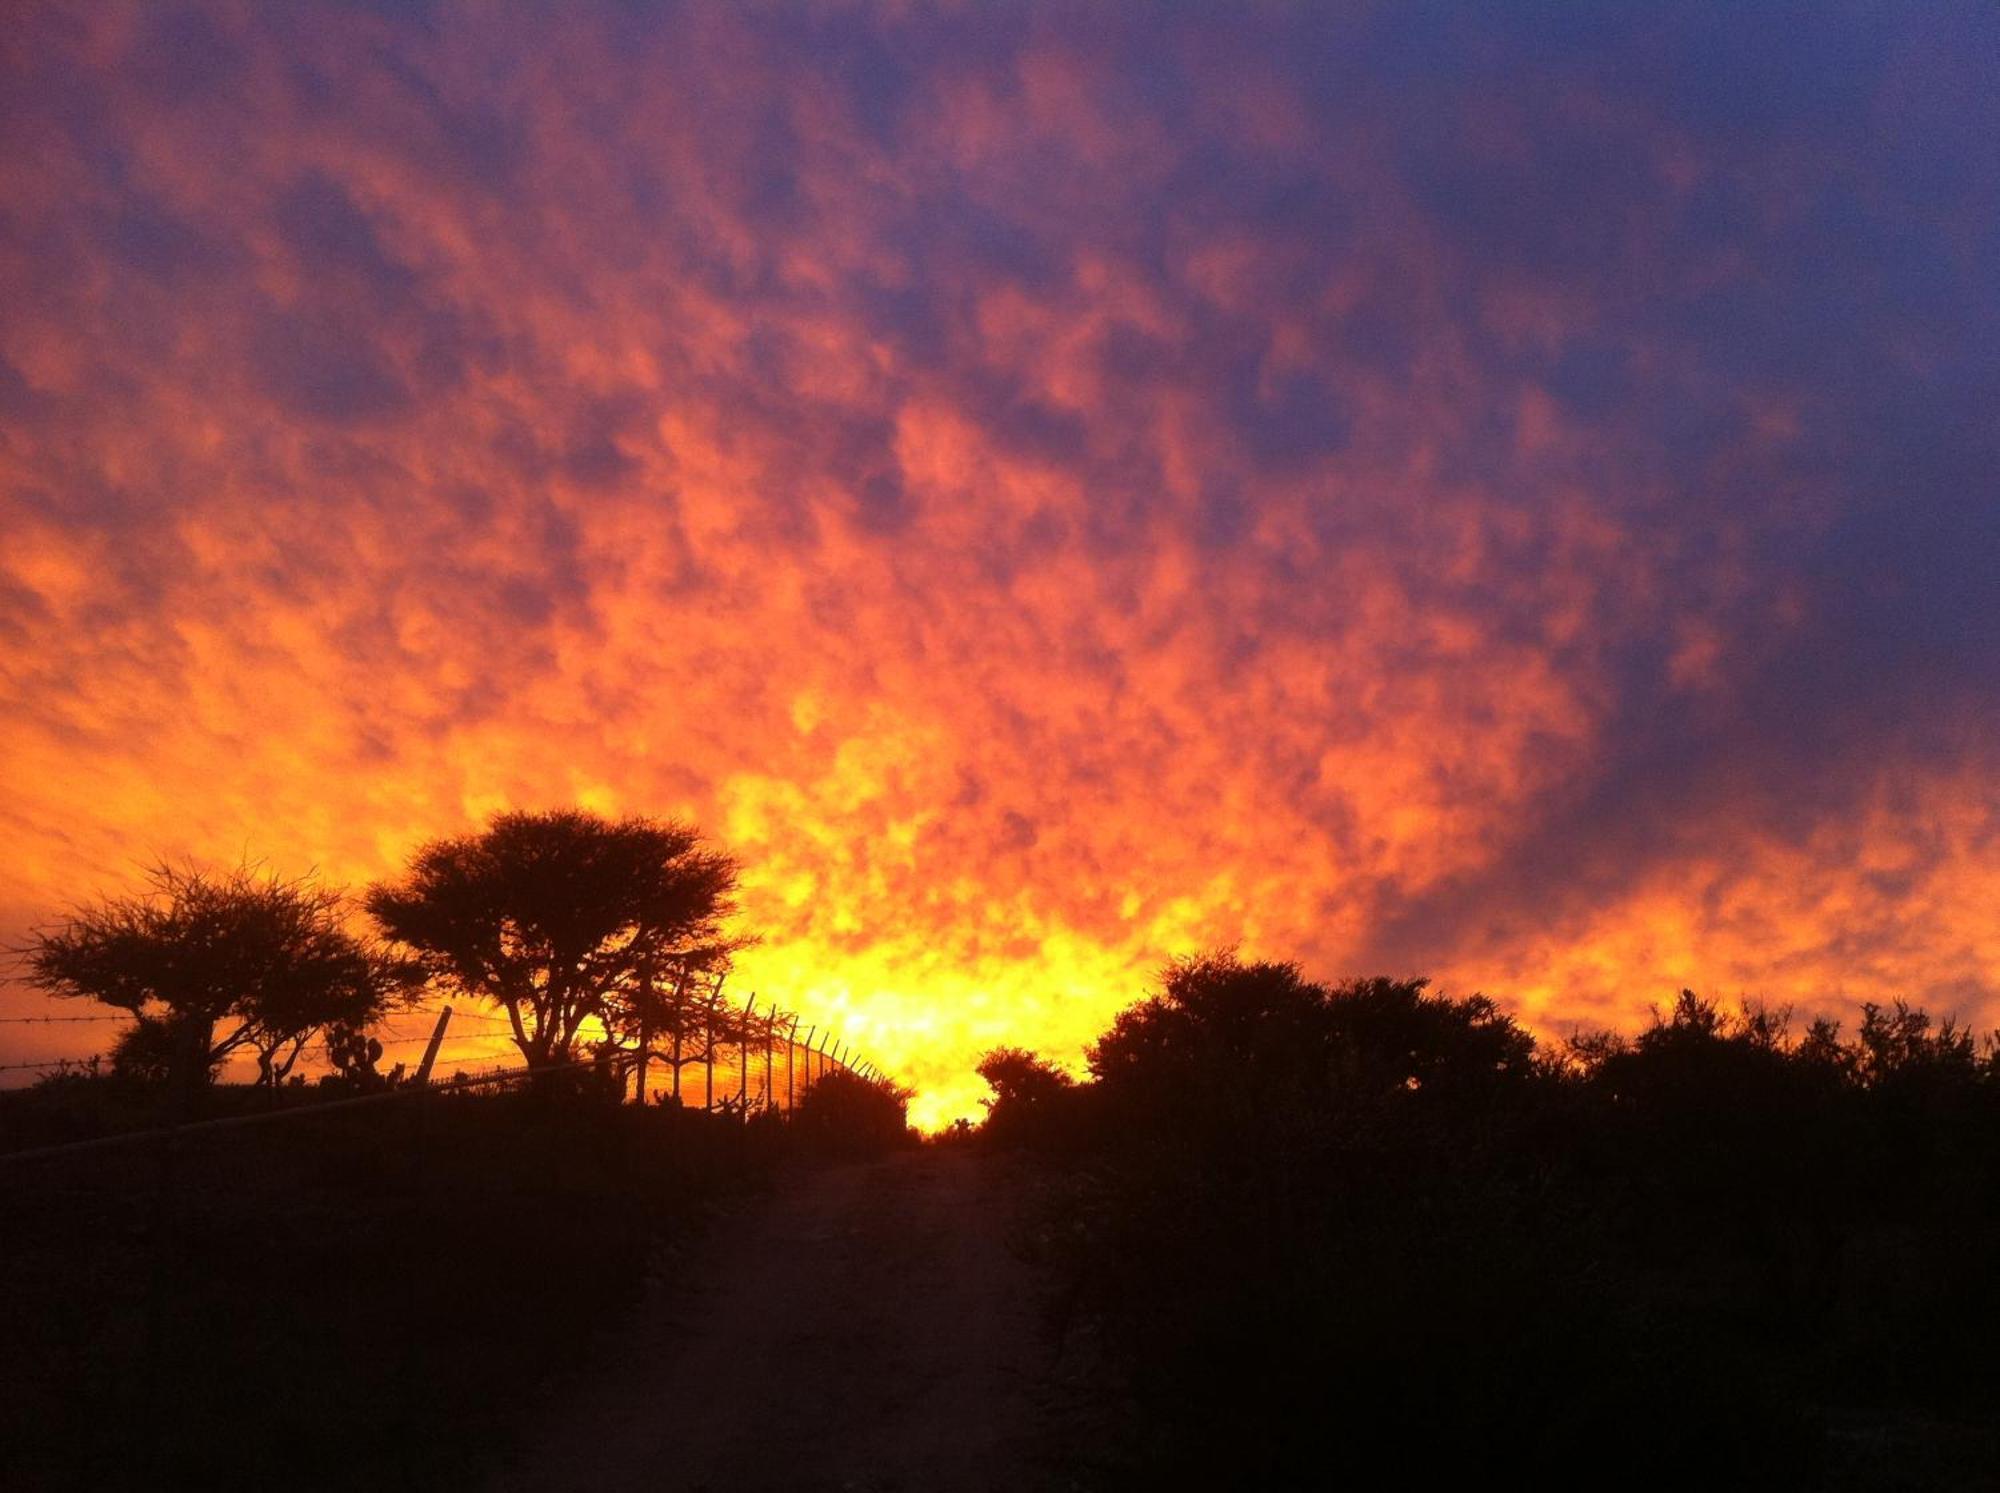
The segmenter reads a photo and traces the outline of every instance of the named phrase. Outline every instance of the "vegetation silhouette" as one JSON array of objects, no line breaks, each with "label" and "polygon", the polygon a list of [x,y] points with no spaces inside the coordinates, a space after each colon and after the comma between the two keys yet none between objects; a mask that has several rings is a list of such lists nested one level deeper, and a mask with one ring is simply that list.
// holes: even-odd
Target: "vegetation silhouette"
[{"label": "vegetation silhouette", "polygon": [[738,868],[732,857],[705,847],[697,829],[675,821],[632,816],[615,822],[581,809],[502,813],[478,834],[435,841],[418,850],[407,878],[371,887],[364,905],[389,938],[411,949],[437,986],[496,1004],[507,1013],[514,1042],[532,1067],[569,1061],[587,1020],[637,1027],[666,983],[679,992],[693,973],[721,968],[733,946],[722,927],[733,910]]},{"label": "vegetation silhouette", "polygon": [[[976,1141],[1036,1157],[1043,1207],[1030,1237],[1051,1271],[1058,1357],[1079,1343],[1130,1400],[1069,1447],[1068,1484],[1318,1486],[1335,1471],[1393,1466],[1402,1480],[1687,1481],[1836,1487],[1979,1487],[1997,1482],[2000,1303],[2000,1048],[1902,1002],[1865,1007],[1857,1028],[1682,993],[1643,1031],[1538,1043],[1491,999],[1443,995],[1422,979],[1309,980],[1297,966],[1221,951],[1178,960],[1088,1048],[1085,1082],[1030,1050],[997,1047],[978,1066],[993,1095]],[[328,1057],[321,1083],[371,1101],[293,1128],[204,1130],[199,1146],[107,1151],[94,1185],[59,1170],[14,1183],[0,1221],[0,1264],[26,1282],[0,1322],[0,1482],[126,1481],[197,1482],[232,1426],[251,1424],[308,1451],[292,1482],[433,1479],[451,1470],[424,1450],[433,1419],[493,1432],[598,1330],[721,1192],[777,1174],[781,1160],[868,1157],[908,1143],[907,1091],[798,1046],[782,1013],[738,1006],[728,989],[738,864],[685,823],[564,811],[502,815],[481,832],[423,846],[406,877],[370,889],[364,904],[390,944],[353,933],[340,892],[259,872],[156,867],[144,892],[87,906],[22,950],[39,987],[132,1013],[108,1073],[66,1072],[0,1102],[0,1143],[16,1149],[104,1135],[157,1120],[162,1095],[266,1124],[301,1082],[293,1071],[315,1035]],[[428,989],[495,1002],[540,1081],[512,1096],[394,1092],[372,1024]],[[736,1048],[736,1093],[682,1107],[679,1074]],[[388,1286],[451,1278],[505,1333],[485,1333],[424,1288],[383,1313]],[[216,1066],[241,1049],[259,1057],[254,1089],[213,1084]],[[673,1075],[661,1104],[645,1103],[647,1061]],[[752,1046],[766,1063],[761,1099],[749,1083]],[[389,1427],[377,1445],[344,1434],[362,1424]],[[584,1280],[590,1300],[535,1284]],[[782,1039],[787,1113],[774,1107]]]},{"label": "vegetation silhouette", "polygon": [[[364,903],[391,945],[350,930],[352,907],[338,890],[256,872],[156,867],[145,891],[87,906],[22,950],[32,980],[51,994],[98,999],[133,1016],[105,1072],[93,1061],[0,1096],[0,1269],[20,1287],[0,1295],[0,1487],[452,1486],[517,1433],[543,1430],[552,1376],[575,1366],[728,1193],[788,1177],[785,1161],[869,1156],[910,1142],[904,1090],[799,1044],[789,1015],[737,1007],[722,982],[745,937],[731,929],[737,863],[679,822],[557,812],[502,814],[480,833],[423,846],[406,877],[370,889]],[[390,1009],[435,992],[495,1001],[533,1074],[514,1092],[401,1085],[372,1029]],[[260,1059],[255,1087],[214,1083],[219,1065],[246,1048]],[[280,1455],[225,1466],[217,1449],[241,1442],[246,1425]],[[649,1054],[673,1068],[675,1092],[648,1104],[642,1065]],[[690,1061],[709,1066],[700,1108],[680,1104],[678,1073]],[[327,1062],[312,1092],[294,1068],[316,1035]],[[735,1093],[717,1096],[713,1066],[733,1047]],[[198,1091],[207,1115],[197,1126],[179,1099]],[[639,1103],[622,1103],[636,1065]]]},{"label": "vegetation silhouette", "polygon": [[133,1014],[135,1022],[114,1044],[113,1067],[126,1074],[168,1082],[191,1101],[232,1051],[254,1049],[263,1087],[274,1088],[289,1075],[312,1036],[332,1027],[361,1028],[379,1019],[395,1003],[413,998],[421,972],[347,930],[345,895],[306,878],[288,879],[247,866],[213,871],[161,862],[148,871],[146,892],[105,899],[76,911],[61,927],[38,934],[24,952],[31,982],[54,996],[93,999]]},{"label": "vegetation silhouette", "polygon": [[1091,1082],[1067,1085],[1031,1053],[1000,1048],[980,1066],[994,1090],[984,1138],[1025,1147],[1051,1164],[1038,1246],[1054,1272],[1066,1341],[1082,1320],[1101,1332],[1135,1407],[1125,1436],[1074,1449],[1096,1482],[1319,1486],[1338,1469],[1394,1467],[1400,1479],[1531,1477],[1551,1486],[1682,1479],[1799,1486],[1987,1487],[2000,1466],[1990,1408],[2000,1377],[1991,1349],[2000,1303],[1990,1262],[2000,1244],[2000,1056],[1909,1006],[1869,1007],[1851,1039],[1822,1019],[1794,1038],[1787,1013],[1752,1006],[1731,1014],[1687,991],[1637,1037],[1596,1036],[1540,1047],[1489,999],[1437,995],[1421,979],[1314,984],[1292,964],[1243,961],[1227,950],[1167,965],[1154,994],[1118,1016],[1087,1054]]},{"label": "vegetation silhouette", "polygon": [[732,945],[715,942],[669,960],[650,961],[640,967],[634,980],[607,993],[600,1016],[607,1034],[606,1048],[633,1064],[643,1091],[649,1065],[657,1063],[669,1072],[669,1096],[678,1101],[686,1069],[712,1064],[725,1049],[767,1033],[725,995],[724,983]]},{"label": "vegetation silhouette", "polygon": [[[993,1091],[982,1131],[989,1137],[1000,1141],[1039,1144],[1050,1138],[1042,1132],[1057,1118],[1060,1100],[1075,1082],[1067,1072],[1029,1051],[1011,1046],[990,1050],[976,1067],[979,1075]],[[962,1131],[947,1132],[947,1138],[959,1139]]]},{"label": "vegetation silhouette", "polygon": [[855,1156],[876,1154],[906,1143],[913,1139],[906,1116],[911,1092],[884,1080],[868,1078],[846,1070],[834,1070],[819,1078],[809,1090],[793,1118],[793,1127],[804,1143],[826,1155]]}]

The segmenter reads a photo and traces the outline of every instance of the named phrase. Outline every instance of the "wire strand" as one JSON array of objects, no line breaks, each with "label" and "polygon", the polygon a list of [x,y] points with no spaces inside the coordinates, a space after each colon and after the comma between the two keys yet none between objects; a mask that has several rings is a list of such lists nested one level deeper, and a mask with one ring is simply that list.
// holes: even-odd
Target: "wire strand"
[{"label": "wire strand", "polygon": [[130,1013],[72,1016],[14,1016],[0,1017],[0,1024],[37,1024],[102,1022],[135,1019]]}]

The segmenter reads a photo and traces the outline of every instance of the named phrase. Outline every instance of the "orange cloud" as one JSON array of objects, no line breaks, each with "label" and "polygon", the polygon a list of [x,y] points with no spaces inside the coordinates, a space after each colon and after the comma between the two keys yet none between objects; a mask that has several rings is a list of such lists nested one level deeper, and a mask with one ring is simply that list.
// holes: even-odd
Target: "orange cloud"
[{"label": "orange cloud", "polygon": [[[1497,17],[1458,52],[1409,21],[1076,18],[1010,11],[582,14],[563,24],[216,7],[32,9],[7,43],[0,145],[0,764],[8,794],[0,924],[17,931],[158,853],[260,857],[358,884],[502,807],[566,803],[693,815],[747,863],[745,986],[839,1028],[918,1088],[924,1123],[975,1110],[980,1050],[1020,1042],[1070,1060],[1167,955],[1237,940],[1328,974],[1427,970],[1512,1000],[1543,1025],[1631,1021],[1680,982],[1832,1005],[1900,993],[1991,1021],[2000,950],[1983,930],[1996,879],[1991,521],[1964,482],[1990,448],[1993,177],[1904,170],[1968,121],[1918,112],[1893,65],[1856,71],[1832,22],[1788,114],[1633,83],[1645,36],[1544,55]],[[1879,74],[1882,130],[1865,150],[1812,139],[1852,90]]]}]

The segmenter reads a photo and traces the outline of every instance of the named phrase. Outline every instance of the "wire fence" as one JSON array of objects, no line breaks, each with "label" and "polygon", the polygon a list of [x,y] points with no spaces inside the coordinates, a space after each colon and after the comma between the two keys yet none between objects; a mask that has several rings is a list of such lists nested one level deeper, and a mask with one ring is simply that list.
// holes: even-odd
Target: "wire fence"
[{"label": "wire fence", "polygon": [[95,1015],[33,1016],[12,1016],[0,1017],[0,1025],[91,1023],[124,1021],[129,1018],[122,1014],[99,1014]]},{"label": "wire fence", "polygon": [[713,1010],[699,1027],[651,1047],[645,1063],[633,1062],[633,1091],[652,1103],[669,1102],[710,1110],[720,1109],[793,1111],[812,1085],[830,1072],[842,1071],[873,1079],[882,1076],[830,1030],[811,1025],[802,1032],[797,1018],[773,1006],[760,1012],[754,995],[743,1010],[717,1022]]},{"label": "wire fence", "polygon": [[[329,1069],[297,1077],[269,1092],[267,1107],[201,1125],[262,1123],[314,1111],[384,1102],[419,1092],[493,1088],[557,1069],[579,1074],[635,1103],[673,1106],[745,1117],[766,1111],[788,1115],[799,1108],[814,1085],[833,1072],[885,1083],[887,1076],[824,1023],[802,1025],[799,1017],[752,993],[739,1008],[719,981],[669,1014],[660,1030],[639,1029],[634,1046],[615,1044],[599,1022],[578,1033],[573,1056],[532,1066],[513,1016],[444,1006],[434,1012],[404,1011],[375,1025],[370,1065],[359,1074],[339,1075]],[[0,1074],[98,1076],[103,1060],[95,1054],[0,1063]],[[95,1015],[4,1016],[7,1025],[118,1022],[129,1016]],[[52,1149],[0,1142],[0,1162]],[[116,1144],[122,1137],[156,1132],[129,1126],[117,1135],[89,1138],[83,1145]]]},{"label": "wire fence", "polygon": [[[126,1018],[94,1014],[2,1017],[0,1077],[44,1080],[0,1097],[0,1278],[7,1282],[0,1379],[16,1389],[0,1412],[0,1468],[0,1486],[190,1486],[252,1425],[296,1427],[275,1459],[331,1457],[340,1485],[447,1486],[463,1474],[461,1450],[441,1467],[434,1418],[462,1413],[462,1384],[479,1376],[509,1394],[578,1354],[660,1267],[721,1212],[719,1201],[746,1185],[792,1186],[794,1157],[839,1156],[850,1132],[896,1106],[849,1092],[814,1115],[807,1096],[838,1073],[884,1081],[843,1035],[708,978],[649,1004],[649,1023],[588,1021],[553,1061],[530,1062],[535,1027],[503,1009],[409,1008],[373,1025],[365,1042],[315,1036],[295,1075],[279,1083],[130,1081],[76,1048],[111,1049]],[[70,1048],[57,1057],[27,1058],[41,1041]],[[224,1076],[254,1079],[260,1070],[238,1062]]]},{"label": "wire fence", "polygon": [[[588,1057],[538,1066],[466,1052],[440,1057],[432,1074],[353,1093],[339,1087],[216,1085],[204,1092],[202,1116],[160,1123],[177,1097],[167,1085],[59,1083],[0,1108],[0,1270],[7,1282],[10,1343],[0,1353],[0,1380],[32,1363],[31,1388],[49,1391],[21,1417],[35,1436],[47,1424],[72,1433],[71,1406],[107,1406],[117,1447],[106,1485],[186,1486],[184,1401],[195,1395],[213,1422],[244,1393],[260,1394],[270,1363],[309,1359],[317,1388],[365,1408],[434,1392],[434,1381],[489,1359],[512,1361],[525,1378],[543,1371],[538,1354],[576,1339],[577,1291],[595,1289],[599,1272],[656,1249],[655,1229],[674,1239],[731,1178],[774,1174],[774,1158],[788,1154],[790,1128],[727,1102],[728,1079],[758,1095],[766,1049],[740,1041],[717,1062],[711,1114],[692,1065],[683,1075],[683,1107],[634,1105],[631,1079]],[[73,1434],[32,1446],[0,1415],[0,1466],[71,1465]],[[325,1433],[342,1444],[405,1433],[359,1418]],[[469,1322],[457,1299],[508,1304],[487,1330]],[[553,1289],[537,1290],[538,1273],[559,1258],[571,1270]],[[772,1093],[783,1102],[783,1051],[771,1044]],[[27,1477],[19,1486],[70,1485],[70,1477]],[[416,1300],[404,1301],[403,1271],[414,1272]],[[416,1432],[397,1456],[425,1450]],[[407,1052],[413,1033],[389,1038]]]},{"label": "wire fence", "polygon": [[202,1137],[216,1132],[291,1120],[304,1120],[359,1109],[420,1102],[442,1095],[519,1086],[544,1075],[585,1073],[588,1066],[574,1062],[536,1067],[523,1067],[477,1074],[458,1074],[436,1085],[404,1085],[336,1098],[284,1103],[281,1090],[270,1107],[154,1126],[122,1129],[111,1133],[47,1145],[0,1151],[0,1165],[53,1159],[100,1151],[144,1147],[155,1143],[172,1147],[191,1137]]}]

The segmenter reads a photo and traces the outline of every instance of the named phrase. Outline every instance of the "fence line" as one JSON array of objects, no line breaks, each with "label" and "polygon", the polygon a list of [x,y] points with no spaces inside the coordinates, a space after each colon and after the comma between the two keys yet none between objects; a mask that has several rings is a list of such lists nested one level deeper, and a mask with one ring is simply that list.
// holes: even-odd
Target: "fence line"
[{"label": "fence line", "polygon": [[103,1014],[97,1015],[43,1016],[10,1016],[0,1017],[0,1024],[39,1024],[84,1023],[119,1021],[130,1019],[126,1014]]},{"label": "fence line", "polygon": [[[434,1067],[453,1076],[434,1084],[402,1080],[399,1061],[388,1091],[306,1103],[292,1103],[261,1112],[0,1154],[0,1163],[120,1144],[136,1138],[165,1136],[348,1108],[434,1092],[511,1082],[548,1071],[589,1071],[615,1082],[635,1103],[672,1104],[746,1116],[757,1111],[794,1112],[821,1078],[840,1071],[878,1083],[885,1075],[829,1030],[812,1023],[801,1036],[799,1018],[772,1003],[760,1010],[754,991],[739,1010],[718,981],[679,1013],[672,1033],[640,1032],[646,1057],[631,1049],[602,1047],[561,1062],[468,1076],[460,1065],[500,1063],[519,1055],[508,1017],[444,1007],[445,1025],[467,1020],[509,1029],[471,1032],[447,1041]],[[0,1073],[33,1070],[51,1076],[78,1070],[95,1073],[96,1055],[86,1058],[57,1057],[0,1065]],[[384,1022],[376,1039],[384,1053],[425,1046],[434,1034],[404,1033]],[[118,1015],[6,1018],[15,1023],[126,1020]],[[497,1044],[487,1051],[464,1050],[473,1044]]]},{"label": "fence line", "polygon": [[[672,1102],[709,1109],[770,1109],[788,1113],[802,1103],[809,1087],[830,1072],[842,1071],[873,1080],[882,1076],[872,1065],[858,1062],[854,1052],[835,1042],[832,1032],[814,1024],[800,1037],[798,1017],[773,1003],[760,1011],[754,991],[740,1012],[713,998],[721,989],[720,984],[699,1007],[701,1020],[696,1030],[680,1029],[671,1034],[673,1045],[663,1050],[646,1037],[649,1053],[644,1067],[643,1094],[635,1087],[635,1096],[648,1103]],[[665,1073],[654,1078],[654,1064]]]},{"label": "fence line", "polygon": [[507,1083],[559,1072],[588,1072],[589,1064],[569,1062],[471,1076],[461,1075],[434,1085],[406,1085],[370,1094],[280,1107],[249,1114],[218,1117],[9,1152],[0,1152],[0,1164],[29,1162],[128,1145],[177,1140],[185,1136],[398,1102]]}]

